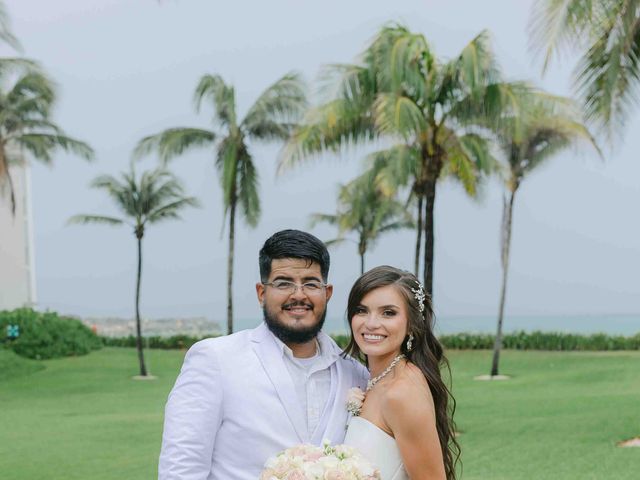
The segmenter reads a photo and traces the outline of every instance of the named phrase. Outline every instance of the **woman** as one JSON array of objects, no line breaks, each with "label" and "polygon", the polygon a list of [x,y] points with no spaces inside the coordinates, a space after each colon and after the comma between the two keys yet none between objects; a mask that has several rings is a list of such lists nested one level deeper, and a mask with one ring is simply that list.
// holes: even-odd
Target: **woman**
[{"label": "woman", "polygon": [[351,339],[344,353],[364,360],[371,373],[371,380],[360,402],[352,398],[348,407],[354,415],[350,422],[344,443],[357,448],[380,469],[383,480],[398,480],[455,479],[455,465],[461,451],[454,437],[454,425],[452,419],[455,404],[440,374],[440,367],[448,365],[441,346],[433,333],[433,312],[430,298],[413,274],[388,266],[379,266],[365,273],[356,281],[350,292],[347,311],[351,332]]}]

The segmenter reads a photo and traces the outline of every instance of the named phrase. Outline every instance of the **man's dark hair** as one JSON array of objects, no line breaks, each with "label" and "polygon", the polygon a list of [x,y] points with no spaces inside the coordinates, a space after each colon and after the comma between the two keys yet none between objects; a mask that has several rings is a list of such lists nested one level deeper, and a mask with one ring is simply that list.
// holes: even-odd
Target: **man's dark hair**
[{"label": "man's dark hair", "polygon": [[330,264],[330,257],[327,249],[323,242],[316,237],[306,232],[290,229],[277,232],[267,239],[259,253],[259,264],[261,281],[266,282],[271,272],[272,261],[275,259],[292,258],[302,259],[319,264],[323,281],[327,281]]}]

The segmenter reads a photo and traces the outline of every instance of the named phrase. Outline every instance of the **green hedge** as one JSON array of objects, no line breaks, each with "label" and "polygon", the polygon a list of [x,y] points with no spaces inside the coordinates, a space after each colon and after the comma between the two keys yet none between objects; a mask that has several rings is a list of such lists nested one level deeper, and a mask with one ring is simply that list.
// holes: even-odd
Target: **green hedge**
[{"label": "green hedge", "polygon": [[345,349],[348,344],[350,339],[350,335],[334,334],[330,336],[336,341],[336,342],[340,348]]},{"label": "green hedge", "polygon": [[[522,331],[508,334],[503,337],[503,348],[519,350],[578,351],[635,350],[640,350],[640,334],[633,336],[611,336],[604,334],[583,335],[551,332],[527,332]],[[438,338],[446,349],[493,349],[494,339],[493,335],[460,333],[451,335],[443,335]],[[183,335],[168,337],[145,337],[144,343],[145,348],[173,349],[188,348],[196,342],[206,337],[195,337]],[[135,336],[118,338],[103,338],[104,344],[108,346],[125,347],[135,347]],[[349,340],[349,335],[331,335],[341,348],[345,348]]]},{"label": "green hedge", "polygon": [[[640,350],[640,333],[633,336],[610,336],[602,333],[587,335],[553,332],[542,332],[538,331],[530,332],[520,331],[504,335],[502,344],[504,349],[525,350],[570,351],[601,351],[624,350]],[[489,334],[472,334],[463,333],[457,334],[440,336],[439,339],[446,348],[453,349],[493,349],[494,341],[494,336]]]},{"label": "green hedge", "polygon": [[[0,311],[0,343],[20,356],[33,359],[46,359],[82,355],[102,347],[102,343],[99,337],[81,322],[76,319],[58,316],[56,312],[38,312],[27,307],[10,311]],[[19,336],[15,339],[7,338],[7,325],[17,325],[19,329]]]}]

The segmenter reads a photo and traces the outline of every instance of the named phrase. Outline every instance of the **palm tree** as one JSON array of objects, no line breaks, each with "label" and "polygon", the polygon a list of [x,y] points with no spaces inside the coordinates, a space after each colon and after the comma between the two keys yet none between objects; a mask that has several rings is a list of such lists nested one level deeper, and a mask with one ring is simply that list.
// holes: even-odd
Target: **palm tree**
[{"label": "palm tree", "polygon": [[514,209],[516,193],[527,176],[555,155],[571,146],[584,142],[592,146],[600,155],[600,150],[587,128],[582,122],[579,110],[570,99],[551,95],[538,91],[531,90],[520,95],[518,107],[504,112],[498,127],[494,128],[497,144],[503,156],[503,175],[505,190],[501,231],[501,253],[502,281],[497,326],[491,371],[491,376],[499,375],[499,358],[502,345],[502,332]]},{"label": "palm tree", "polygon": [[92,186],[105,191],[113,199],[116,206],[121,211],[122,217],[118,217],[99,215],[77,215],[71,218],[68,222],[78,224],[97,223],[111,225],[129,225],[132,229],[137,241],[137,271],[135,301],[136,319],[136,342],[141,376],[147,376],[148,372],[144,361],[140,314],[140,292],[142,268],[142,240],[145,234],[147,225],[170,219],[180,219],[179,212],[187,206],[197,206],[196,198],[185,196],[183,187],[176,177],[169,172],[161,168],[146,172],[138,179],[132,165],[130,172],[121,173],[120,179],[110,175],[103,175],[98,177],[92,182]]},{"label": "palm tree", "polygon": [[638,58],[640,51],[640,0],[568,0],[560,2],[556,0],[539,0],[536,5],[530,26],[532,46],[544,55],[544,69],[546,69],[555,53],[562,47],[578,47],[581,51],[581,57],[574,72],[575,85],[584,104],[587,120],[593,120],[610,133],[622,124],[635,103],[637,89],[640,85],[640,65]]},{"label": "palm tree", "polygon": [[[30,152],[34,158],[46,164],[52,164],[52,152],[59,148],[76,154],[88,160],[92,159],[94,152],[86,143],[67,136],[51,119],[51,111],[56,98],[52,82],[42,73],[36,70],[33,62],[21,59],[0,59],[0,85],[8,85],[8,88],[0,88],[0,186],[8,185],[12,214],[16,205],[12,178],[9,171],[9,164],[22,162],[21,155],[23,150]],[[13,74],[17,68],[22,72],[13,82]]]},{"label": "palm tree", "polygon": [[309,112],[284,149],[280,161],[281,171],[323,152],[339,152],[346,147],[380,138],[393,146],[373,154],[374,162],[381,164],[379,183],[390,192],[404,185],[410,187],[417,209],[416,265],[424,250],[424,286],[430,294],[433,290],[434,212],[437,181],[447,176],[457,177],[469,194],[475,194],[478,179],[491,168],[492,160],[486,140],[469,121],[481,113],[487,118],[497,118],[502,106],[509,98],[514,85],[503,82],[490,47],[487,32],[483,32],[466,45],[458,56],[449,61],[439,61],[423,35],[412,33],[401,25],[384,26],[365,51],[357,65],[330,66],[328,78],[334,93],[330,100]]},{"label": "palm tree", "polygon": [[376,171],[367,171],[361,176],[340,188],[338,199],[338,205],[336,214],[325,214],[317,213],[312,215],[312,226],[322,222],[338,226],[338,237],[325,243],[329,245],[336,244],[348,239],[344,236],[349,232],[354,232],[357,237],[358,252],[360,257],[360,274],[364,273],[365,267],[365,254],[375,243],[382,234],[404,228],[415,228],[412,218],[400,202],[383,194],[375,184]]},{"label": "palm tree", "polygon": [[258,175],[249,146],[250,141],[283,141],[287,139],[306,107],[306,99],[302,82],[297,74],[287,74],[266,89],[251,107],[243,119],[239,121],[236,109],[236,95],[233,86],[226,84],[220,76],[206,74],[200,80],[194,96],[197,111],[204,100],[210,100],[214,109],[216,129],[210,130],[195,128],[172,128],[142,139],[134,151],[134,157],[140,157],[156,150],[162,161],[166,162],[192,148],[215,148],[216,166],[222,187],[225,218],[229,223],[227,275],[227,333],[233,333],[233,306],[232,293],[236,212],[239,206],[247,224],[251,227],[256,227],[260,214],[260,204],[258,192]]}]

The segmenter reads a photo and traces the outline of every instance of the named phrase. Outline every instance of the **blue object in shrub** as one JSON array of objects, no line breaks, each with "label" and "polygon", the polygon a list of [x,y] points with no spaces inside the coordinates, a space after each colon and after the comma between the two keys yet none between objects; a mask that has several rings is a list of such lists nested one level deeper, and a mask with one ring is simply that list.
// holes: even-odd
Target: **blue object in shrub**
[{"label": "blue object in shrub", "polygon": [[[4,343],[6,347],[21,356],[34,359],[46,359],[82,355],[102,347],[102,343],[96,335],[78,319],[58,316],[56,312],[39,312],[29,308],[21,308],[10,311],[0,311],[0,331],[4,331],[19,334],[12,338],[8,335],[8,339],[0,339],[0,347]],[[17,332],[13,331],[16,326]]]},{"label": "blue object in shrub", "polygon": [[13,325],[9,324],[11,325],[7,325],[7,337],[10,339],[15,339],[20,336],[19,325]]}]

